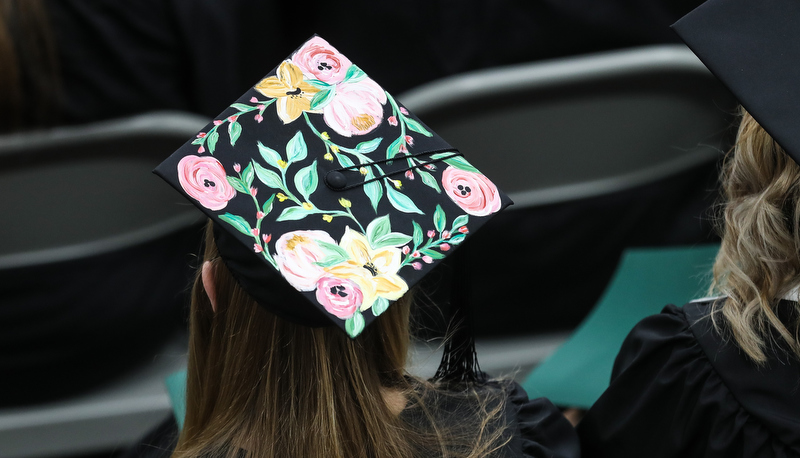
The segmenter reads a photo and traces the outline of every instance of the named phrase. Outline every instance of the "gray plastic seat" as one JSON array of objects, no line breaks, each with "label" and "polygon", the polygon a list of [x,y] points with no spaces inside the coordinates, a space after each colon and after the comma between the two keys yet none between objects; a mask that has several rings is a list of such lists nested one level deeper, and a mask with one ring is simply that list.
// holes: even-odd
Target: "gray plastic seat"
[{"label": "gray plastic seat", "polygon": [[652,182],[717,158],[733,118],[736,101],[687,47],[680,45],[666,45],[630,49],[478,71],[442,79],[419,87],[400,95],[398,99],[453,145],[511,196],[515,203],[511,209],[555,203],[605,194]]},{"label": "gray plastic seat", "polygon": [[[0,231],[0,271],[73,260],[130,249],[203,223],[202,214],[151,172],[155,166],[200,130],[209,120],[196,115],[174,112],[160,112],[94,124],[0,136],[0,196],[4,216]],[[164,376],[184,366],[187,347],[185,332],[179,332],[154,355],[151,363],[139,367],[89,393],[52,402],[22,407],[0,409],[0,456],[7,458],[62,456],[118,450],[128,446],[167,415],[170,405],[163,383]]]}]

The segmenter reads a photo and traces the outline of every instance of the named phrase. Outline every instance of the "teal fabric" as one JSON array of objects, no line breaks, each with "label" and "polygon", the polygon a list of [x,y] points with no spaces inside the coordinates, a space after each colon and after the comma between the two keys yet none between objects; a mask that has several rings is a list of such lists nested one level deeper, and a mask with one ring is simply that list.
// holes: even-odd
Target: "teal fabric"
[{"label": "teal fabric", "polygon": [[614,361],[623,341],[634,325],[644,317],[660,312],[664,306],[671,303],[681,305],[695,298],[703,297],[710,283],[710,270],[719,245],[703,245],[691,247],[644,249],[630,249],[625,252],[615,274],[601,299],[593,310],[565,343],[529,375],[522,385],[532,398],[544,395],[557,405],[588,409],[608,387]]},{"label": "teal fabric", "polygon": [[172,406],[174,416],[178,425],[179,429],[182,429],[184,424],[186,409],[186,394],[187,372],[185,369],[169,375],[165,379],[165,383]]}]

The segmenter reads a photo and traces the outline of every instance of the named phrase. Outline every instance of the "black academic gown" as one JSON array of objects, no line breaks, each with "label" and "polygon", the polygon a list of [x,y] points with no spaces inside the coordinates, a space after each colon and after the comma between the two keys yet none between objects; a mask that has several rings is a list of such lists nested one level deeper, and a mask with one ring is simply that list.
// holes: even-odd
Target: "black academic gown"
[{"label": "black academic gown", "polygon": [[[527,394],[521,386],[514,382],[499,382],[493,381],[478,390],[495,393],[501,392],[506,398],[505,408],[495,424],[487,425],[487,430],[500,426],[507,426],[503,438],[504,446],[488,456],[507,458],[580,458],[580,453],[577,435],[571,425],[551,402],[545,398],[529,400]],[[178,432],[174,418],[172,416],[151,432],[138,444],[129,450],[120,458],[164,458],[170,456],[176,444]],[[442,426],[455,427],[465,423],[465,418],[476,415],[471,405],[463,402],[464,398],[457,395],[434,395],[425,402]],[[401,413],[401,417],[411,425],[421,426],[427,423],[422,415],[412,409],[407,409]]]},{"label": "black academic gown", "polygon": [[[615,362],[610,386],[590,410],[578,428],[583,454],[587,457],[800,457],[800,360],[776,346],[766,350],[768,361],[764,366],[755,365],[730,339],[724,339],[715,329],[709,317],[711,301],[690,303],[680,308],[669,305],[660,314],[643,319],[627,337]],[[791,323],[792,303],[782,300],[776,309],[784,323]]]}]

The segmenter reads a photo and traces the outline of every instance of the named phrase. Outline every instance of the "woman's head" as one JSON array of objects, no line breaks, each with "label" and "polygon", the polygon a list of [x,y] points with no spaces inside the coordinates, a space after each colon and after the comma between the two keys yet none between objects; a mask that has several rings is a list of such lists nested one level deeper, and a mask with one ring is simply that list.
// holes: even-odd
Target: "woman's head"
[{"label": "woman's head", "polygon": [[[201,452],[186,444],[216,444],[221,452],[241,448],[264,453],[257,456],[270,456],[283,449],[297,450],[299,457],[306,446],[309,456],[319,450],[348,449],[354,446],[336,443],[344,438],[353,437],[364,421],[380,437],[391,437],[392,415],[382,397],[385,389],[405,390],[407,386],[404,369],[409,341],[409,303],[403,298],[382,315],[355,340],[336,327],[312,328],[295,324],[277,317],[260,306],[238,285],[218,253],[209,226],[204,259],[207,264],[205,281],[213,281],[214,308],[199,273],[193,289],[190,323],[191,332],[186,427],[175,456],[189,456]],[[296,436],[299,430],[307,430],[302,437]],[[265,442],[264,435],[274,439]]]},{"label": "woman's head", "polygon": [[776,316],[774,308],[776,301],[800,284],[800,168],[756,121],[744,109],[735,147],[726,159],[721,178],[725,201],[721,225],[722,245],[714,266],[714,289],[730,297],[720,310],[739,346],[755,361],[764,361],[763,347],[772,329],[776,331],[800,356],[800,347],[794,333],[789,331]]}]

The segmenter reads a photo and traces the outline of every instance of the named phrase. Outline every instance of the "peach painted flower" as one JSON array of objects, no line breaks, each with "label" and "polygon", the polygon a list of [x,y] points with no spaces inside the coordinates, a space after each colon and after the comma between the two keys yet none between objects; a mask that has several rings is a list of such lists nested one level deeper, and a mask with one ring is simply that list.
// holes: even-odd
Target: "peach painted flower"
[{"label": "peach painted flower", "polygon": [[345,78],[347,70],[351,65],[351,61],[346,57],[340,53],[325,40],[319,37],[314,37],[305,43],[292,57],[292,62],[299,67],[306,76],[332,85],[339,83]]},{"label": "peach painted flower", "polygon": [[339,244],[348,254],[350,259],[343,263],[326,269],[329,275],[343,279],[351,280],[359,286],[363,294],[362,311],[371,307],[375,300],[379,297],[392,301],[399,299],[408,289],[406,282],[397,274],[402,262],[401,250],[394,247],[385,247],[374,251],[363,234],[346,227],[345,232]]},{"label": "peach painted flower", "polygon": [[450,166],[443,171],[442,178],[442,186],[446,194],[469,215],[480,216],[485,216],[499,211],[501,207],[501,199],[497,187],[487,178],[482,174],[463,170]]},{"label": "peach painted flower", "polygon": [[180,185],[189,196],[197,200],[202,206],[211,210],[220,210],[226,207],[228,201],[234,197],[236,193],[235,189],[228,183],[225,170],[218,160],[209,156],[202,157],[189,155],[181,159],[178,164],[178,177]]},{"label": "peach painted flower", "polygon": [[301,116],[304,111],[311,111],[310,106],[313,96],[320,90],[303,81],[303,72],[295,65],[289,61],[284,61],[278,68],[276,75],[264,79],[255,86],[256,90],[268,97],[277,99],[277,114],[285,125]]},{"label": "peach painted flower", "polygon": [[316,297],[318,302],[331,314],[341,319],[346,319],[351,317],[359,308],[362,304],[363,300],[363,294],[357,283],[351,280],[330,276],[325,276],[320,279],[317,284]]},{"label": "peach painted flower", "polygon": [[323,109],[323,117],[327,125],[341,135],[347,137],[367,134],[379,126],[383,118],[383,106],[387,101],[386,95],[382,88],[372,79],[367,78],[356,83],[341,83],[336,88],[336,94],[333,98]]},{"label": "peach painted flower", "polygon": [[275,243],[276,251],[275,260],[281,273],[288,283],[300,291],[311,291],[315,289],[318,281],[326,273],[323,268],[315,264],[325,258],[325,253],[316,241],[323,241],[336,246],[336,243],[327,232],[316,230],[311,231],[294,231],[283,234]]}]

